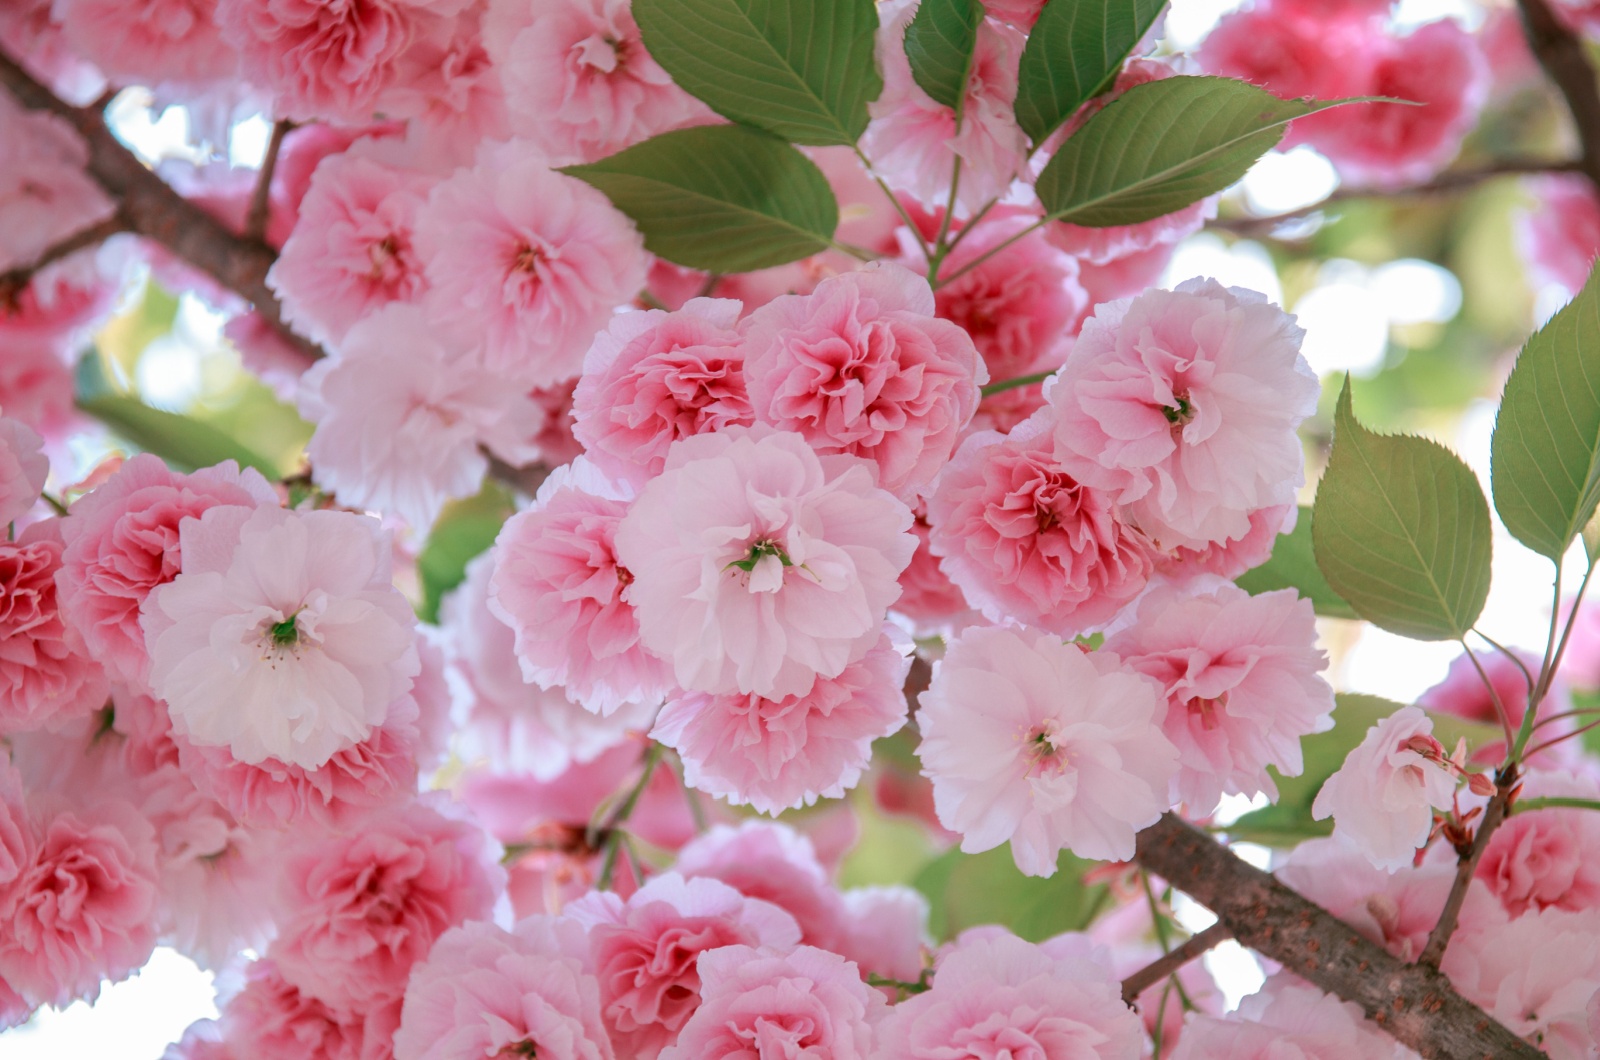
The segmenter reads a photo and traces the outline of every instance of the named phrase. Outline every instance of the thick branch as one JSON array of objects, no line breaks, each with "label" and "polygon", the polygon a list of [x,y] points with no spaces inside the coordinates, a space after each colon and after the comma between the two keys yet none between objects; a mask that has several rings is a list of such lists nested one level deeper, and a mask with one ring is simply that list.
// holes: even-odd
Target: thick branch
[{"label": "thick branch", "polygon": [[96,108],[76,108],[62,101],[9,57],[0,52],[0,83],[27,108],[53,113],[70,123],[86,141],[90,153],[88,172],[118,203],[131,231],[160,244],[226,288],[246,299],[291,341],[303,348],[310,346],[284,326],[279,303],[265,282],[276,255],[265,243],[239,237],[201,209],[185,200],[116,139]]},{"label": "thick branch", "polygon": [[1131,1005],[1145,990],[1176,972],[1185,965],[1232,936],[1231,931],[1223,922],[1219,921],[1189,938],[1158,959],[1123,980],[1121,989],[1124,1002]]},{"label": "thick branch", "polygon": [[1239,941],[1331,994],[1353,1002],[1395,1038],[1430,1060],[1536,1060],[1541,1054],[1456,992],[1446,977],[1431,969],[1403,962],[1261,870],[1250,865],[1171,813],[1139,834],[1135,861],[1211,909]]},{"label": "thick branch", "polygon": [[1574,121],[1581,148],[1581,170],[1600,192],[1600,90],[1596,84],[1596,75],[1580,39],[1558,19],[1547,0],[1519,0],[1525,34],[1530,48],[1548,77],[1555,83],[1565,99]]},{"label": "thick branch", "polygon": [[1438,969],[1458,921],[1459,915],[1476,868],[1492,836],[1505,817],[1508,803],[1517,781],[1514,770],[1510,775],[1501,778],[1495,794],[1488,804],[1471,845],[1465,854],[1459,856],[1456,875],[1440,917],[1428,938],[1417,962],[1428,967]]}]

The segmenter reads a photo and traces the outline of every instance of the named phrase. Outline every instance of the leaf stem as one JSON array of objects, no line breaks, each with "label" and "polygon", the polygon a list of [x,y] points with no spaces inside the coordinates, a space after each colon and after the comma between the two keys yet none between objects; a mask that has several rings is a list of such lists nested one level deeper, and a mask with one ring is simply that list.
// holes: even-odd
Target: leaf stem
[{"label": "leaf stem", "polygon": [[966,274],[1007,248],[1045,225],[1051,218],[1046,216],[989,249],[963,265],[950,275],[930,282],[932,287],[937,290]]},{"label": "leaf stem", "polygon": [[987,397],[1013,389],[1034,385],[1045,381],[1055,374],[1056,370],[1050,370],[1004,380],[989,384],[981,388],[980,392],[983,397]]},{"label": "leaf stem", "polygon": [[1538,797],[1517,799],[1510,812],[1518,814],[1547,809],[1577,809],[1600,810],[1600,800],[1569,797]]},{"label": "leaf stem", "polygon": [[[1511,749],[1516,738],[1507,710],[1499,694],[1476,655],[1463,637],[1460,642],[1479,677],[1482,684],[1488,691],[1498,719],[1502,727],[1507,749],[1507,755],[1511,755]],[[1525,714],[1531,713],[1531,695],[1530,706]]]},{"label": "leaf stem", "polygon": [[916,240],[925,260],[932,266],[932,252],[920,230],[898,198],[883,179],[877,175],[870,161],[856,143],[852,148],[857,158],[891,204]]},{"label": "leaf stem", "polygon": [[595,888],[604,891],[610,888],[617,862],[619,846],[626,841],[626,834],[621,827],[629,818],[637,806],[651,780],[657,766],[663,758],[664,746],[652,740],[643,758],[639,777],[616,810],[607,819],[605,824],[591,839],[591,847],[597,840],[603,848],[602,869]]}]

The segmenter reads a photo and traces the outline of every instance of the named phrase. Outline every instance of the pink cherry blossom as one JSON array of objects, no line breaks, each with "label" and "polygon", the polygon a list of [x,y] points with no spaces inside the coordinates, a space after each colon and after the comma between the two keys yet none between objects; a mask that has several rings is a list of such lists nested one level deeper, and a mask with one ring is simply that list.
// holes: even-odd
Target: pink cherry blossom
[{"label": "pink cherry blossom", "polygon": [[573,432],[597,464],[617,474],[640,480],[661,472],[669,445],[677,439],[754,421],[744,376],[744,351],[736,328],[742,304],[731,299],[693,298],[672,314],[654,310],[620,314],[595,339],[584,361],[584,370],[573,396]]},{"label": "pink cherry blossom", "polygon": [[150,665],[138,613],[149,593],[176,577],[181,565],[180,523],[215,506],[276,504],[276,495],[259,473],[251,469],[241,471],[231,462],[186,475],[170,471],[158,457],[144,453],[132,458],[99,487],[74,502],[61,528],[66,545],[58,581],[62,611],[69,623],[83,635],[92,654],[115,678],[142,684]]},{"label": "pink cherry blossom", "polygon": [[975,410],[988,375],[969,336],[957,325],[935,318],[936,301],[925,279],[886,261],[823,281],[812,294],[784,296],[753,312],[746,326],[745,372],[757,420],[798,432],[821,453],[843,452],[873,460],[879,466],[882,486],[904,498],[927,490]]},{"label": "pink cherry blossom", "polygon": [[422,263],[414,247],[414,224],[435,179],[425,174],[405,170],[349,153],[331,156],[318,166],[299,208],[299,219],[267,277],[283,303],[285,319],[317,343],[338,345],[353,325],[376,309],[393,302],[417,303],[427,289]]},{"label": "pink cherry blossom", "polygon": [[1249,529],[1243,536],[1209,544],[1199,549],[1180,547],[1164,553],[1157,559],[1156,571],[1181,582],[1209,574],[1230,580],[1266,562],[1270,557],[1280,535],[1290,533],[1294,528],[1299,516],[1299,508],[1294,502],[1249,510],[1248,516]]},{"label": "pink cherry blossom", "polygon": [[1372,726],[1360,745],[1351,751],[1340,768],[1324,784],[1313,803],[1313,819],[1334,818],[1334,835],[1364,854],[1375,866],[1393,872],[1411,863],[1416,850],[1429,839],[1434,809],[1451,809],[1455,788],[1454,778],[1442,767],[1424,758],[1412,745],[1417,738],[1432,739],[1433,721],[1421,709],[1408,705]]},{"label": "pink cherry blossom", "polygon": [[557,165],[593,161],[665,131],[715,120],[707,107],[675,85],[645,49],[627,0],[561,0],[532,7],[532,19],[507,43],[501,69],[514,131],[533,140]]},{"label": "pink cherry blossom", "polygon": [[[1513,729],[1521,724],[1529,698],[1529,673],[1537,677],[1541,657],[1523,649],[1513,649],[1516,660],[1499,651],[1478,653],[1476,660],[1464,653],[1452,659],[1445,678],[1417,697],[1417,705],[1431,712],[1450,714],[1499,728],[1497,701],[1504,710]],[[1546,723],[1540,730],[1541,741],[1574,729],[1573,719],[1549,719],[1572,709],[1568,684],[1558,676],[1552,681],[1539,710]],[[1491,740],[1474,747],[1471,760],[1490,769],[1504,759],[1507,748],[1503,740]],[[1573,742],[1567,742],[1531,757],[1532,763],[1549,768],[1576,751]]]},{"label": "pink cherry blossom", "polygon": [[[1548,808],[1532,812],[1518,812],[1504,821],[1491,838],[1477,866],[1475,875],[1496,895],[1513,917],[1535,910],[1553,907],[1575,911],[1600,908],[1600,814],[1588,809]],[[1595,799],[1600,793],[1593,780],[1583,780],[1566,773],[1530,772],[1523,784],[1522,798],[1560,796]]]},{"label": "pink cherry blossom", "polygon": [[543,429],[532,438],[544,462],[553,467],[568,463],[583,452],[583,448],[574,437],[573,403],[575,395],[575,381],[569,381],[546,388],[535,388],[529,395],[530,400],[545,413]]},{"label": "pink cherry blossom", "polygon": [[41,451],[42,439],[26,425],[8,417],[0,416],[0,524],[11,524],[28,512],[39,498],[50,469],[49,460]]},{"label": "pink cherry blossom", "polygon": [[1482,1006],[1488,1014],[1555,1060],[1588,1060],[1600,1044],[1591,1034],[1588,1007],[1600,984],[1600,911],[1547,908],[1476,930],[1457,933],[1446,953],[1441,969],[1464,997]]},{"label": "pink cherry blossom", "polygon": [[659,1054],[660,1060],[742,1060],[751,1056],[869,1060],[873,1026],[885,1016],[888,1007],[882,994],[864,984],[856,965],[837,955],[804,945],[783,956],[770,955],[746,945],[735,945],[705,952],[698,960],[702,1004],[684,1026],[676,1042]]},{"label": "pink cherry blossom", "polygon": [[936,629],[956,624],[969,617],[976,617],[962,592],[940,568],[938,559],[932,554],[930,542],[931,528],[927,520],[925,505],[919,505],[912,528],[917,540],[917,546],[910,563],[900,577],[901,595],[894,605],[893,611],[912,620],[919,629]]},{"label": "pink cherry blossom", "polygon": [[255,960],[246,971],[244,988],[224,1005],[220,1021],[223,1041],[235,1056],[263,1060],[387,1060],[392,1054],[388,1046],[399,1023],[398,1005],[392,1002],[359,1012],[339,1012],[301,992],[283,977],[273,960]]},{"label": "pink cherry blossom", "polygon": [[951,1055],[1036,1057],[1040,1060],[1137,1060],[1143,1044],[1139,1017],[1122,1001],[1120,988],[1107,969],[1086,959],[1058,956],[1005,932],[991,937],[965,937],[940,959],[931,989],[898,1003],[880,1028],[873,1060],[938,1060]]},{"label": "pink cherry blossom", "polygon": [[0,362],[0,406],[8,415],[43,436],[48,443],[64,441],[82,422],[75,410],[73,402],[73,376],[54,341],[11,341],[0,326],[0,342],[4,342],[6,355]]},{"label": "pink cherry blossom", "polygon": [[672,1042],[700,1004],[701,984],[696,962],[700,954],[726,946],[741,945],[768,952],[787,952],[799,944],[799,929],[791,916],[769,903],[747,898],[728,886],[710,878],[685,879],[675,872],[652,879],[624,902],[613,892],[595,892],[569,907],[566,914],[587,926],[601,992],[602,1010],[613,1041],[626,1056],[652,1060]]},{"label": "pink cherry blossom", "polygon": [[176,730],[200,746],[225,747],[242,763],[257,766],[269,758],[307,769],[321,768],[337,753],[363,741],[384,721],[391,702],[408,691],[420,665],[413,642],[414,615],[390,581],[389,537],[368,517],[333,511],[290,512],[273,507],[223,507],[184,522],[179,532],[185,560],[178,578],[153,592],[143,608],[142,620],[151,654],[151,688],[168,704]]},{"label": "pink cherry blossom", "polygon": [[819,457],[799,435],[758,426],[684,438],[671,446],[664,472],[646,485],[615,532],[619,564],[634,575],[629,599],[637,612],[642,646],[672,663],[678,685],[695,692],[752,694],[771,699],[806,694],[816,679],[835,677],[877,643],[880,623],[899,591],[896,580],[914,552],[910,510],[875,484],[870,464],[847,457]]},{"label": "pink cherry blossom", "polygon": [[0,271],[31,266],[46,250],[82,229],[108,218],[116,207],[84,170],[89,158],[87,145],[64,119],[42,111],[25,110],[8,95],[0,99],[0,141],[7,147],[0,169]]},{"label": "pink cherry blossom", "polygon": [[1044,5],[1045,0],[986,0],[985,11],[989,16],[1012,24],[1024,30],[1032,29]]},{"label": "pink cherry blossom", "polygon": [[1027,875],[1052,876],[1063,847],[1084,858],[1126,860],[1133,856],[1135,832],[1155,821],[1171,804],[1166,792],[1179,768],[1178,752],[1159,727],[1166,708],[1159,685],[1140,674],[1119,668],[1116,656],[1090,653],[1038,630],[973,627],[958,634],[936,666],[931,688],[921,696],[918,720],[924,738],[917,752],[932,783],[940,823],[962,835],[962,850],[975,854],[1009,841],[1018,868]]},{"label": "pink cherry blossom", "polygon": [[671,687],[667,667],[640,646],[640,620],[636,610],[636,574],[619,558],[617,536],[630,508],[627,493],[582,459],[557,470],[543,483],[533,506],[509,520],[497,540],[495,570],[490,585],[489,608],[516,634],[516,650],[524,678],[546,688],[563,686],[572,698],[597,713],[610,714],[627,703],[656,703]]},{"label": "pink cherry blossom", "polygon": [[627,705],[605,718],[572,701],[559,685],[546,690],[525,681],[514,648],[514,632],[491,612],[488,603],[494,555],[487,553],[469,562],[466,579],[460,589],[446,598],[442,612],[455,669],[465,687],[469,703],[467,715],[459,730],[459,754],[469,766],[482,762],[493,772],[525,772],[544,782],[560,777],[573,763],[591,762],[601,753],[625,741],[630,730],[648,730],[658,704],[648,701]]},{"label": "pink cherry blossom", "polygon": [[1517,246],[1535,290],[1552,284],[1573,296],[1581,289],[1600,250],[1600,200],[1585,179],[1577,175],[1553,174],[1526,179],[1525,186],[1534,201],[1532,207],[1518,212],[1516,219]]},{"label": "pink cherry blossom", "polygon": [[523,141],[484,146],[474,167],[462,170],[435,188],[417,220],[416,239],[432,289],[431,310],[441,323],[484,345],[488,366],[530,387],[547,386],[579,374],[584,353],[596,332],[606,326],[615,306],[629,302],[644,283],[646,260],[639,234],[602,194],[581,181],[549,170],[543,156]]},{"label": "pink cherry blossom", "polygon": [[412,966],[425,958],[437,939],[448,930],[471,920],[489,919],[506,875],[497,862],[498,847],[476,826],[453,815],[445,801],[429,797],[364,820],[352,835],[332,835],[301,845],[288,856],[281,876],[279,935],[271,951],[282,975],[303,993],[336,1009],[358,1011],[403,996]]},{"label": "pink cherry blossom", "polygon": [[1128,523],[1108,492],[1080,483],[1057,456],[1049,416],[1040,413],[1006,435],[984,430],[969,436],[946,467],[929,502],[929,546],[945,574],[990,621],[1018,620],[1070,635],[1105,624],[1146,587],[1156,555],[1146,536]]},{"label": "pink cherry blossom", "polygon": [[509,933],[486,922],[473,922],[445,933],[411,978],[394,1043],[394,1060],[455,1060],[459,1058],[547,1054],[559,1060],[615,1060],[601,1014],[601,996],[583,927],[574,921],[536,916],[523,919]]},{"label": "pink cherry blossom", "polygon": [[872,742],[898,731],[907,715],[903,686],[910,660],[885,635],[866,655],[832,678],[819,677],[807,693],[776,700],[750,694],[680,693],[667,701],[650,735],[680,753],[687,781],[694,788],[770,814],[815,803],[818,797],[839,798],[857,783],[870,758]]},{"label": "pink cherry blossom", "polygon": [[32,1005],[47,1004],[61,1007],[78,998],[92,1001],[98,996],[102,979],[121,980],[145,965],[155,945],[154,915],[157,899],[154,832],[148,822],[128,806],[111,800],[82,809],[64,809],[40,821],[27,842],[27,859],[13,878],[0,883],[0,978]]},{"label": "pink cherry blossom", "polygon": [[30,526],[15,542],[0,543],[0,736],[39,728],[62,729],[105,705],[110,687],[100,666],[92,659],[76,630],[64,620],[58,597],[57,575],[63,560],[58,521],[51,521]]},{"label": "pink cherry blossom", "polygon": [[129,4],[116,0],[54,0],[53,15],[73,47],[111,78],[143,84],[179,84],[196,88],[237,74],[238,55],[223,43],[214,22],[217,0],[165,0],[144,4]]},{"label": "pink cherry blossom", "polygon": [[318,428],[307,447],[315,481],[349,505],[398,514],[419,531],[431,526],[447,501],[473,495],[480,487],[489,462],[480,447],[487,446],[514,466],[532,462],[536,454],[524,437],[537,420],[539,409],[472,353],[457,353],[431,328],[420,307],[395,303],[365,318],[346,334],[339,357],[319,362],[301,381],[300,412]]},{"label": "pink cherry blossom", "polygon": [[954,166],[958,159],[962,165],[957,203],[969,217],[987,202],[1002,196],[1025,164],[1028,141],[1016,123],[1013,108],[1017,92],[1017,67],[1025,38],[1015,27],[986,19],[979,26],[959,126],[953,109],[935,102],[915,83],[904,48],[904,31],[917,10],[917,4],[902,0],[881,5],[877,55],[884,78],[884,91],[867,109],[872,118],[860,146],[889,186],[908,193],[928,208],[943,204],[948,200]]},{"label": "pink cherry blossom", "polygon": [[1185,1022],[1183,1035],[1172,1055],[1172,1060],[1269,1060],[1289,1056],[1311,1060],[1342,1060],[1358,1056],[1366,1060],[1401,1060],[1416,1056],[1367,1019],[1358,1005],[1326,994],[1285,972],[1269,979],[1260,992],[1244,998],[1236,1012],[1222,1017],[1197,1014]]},{"label": "pink cherry blossom", "polygon": [[1248,535],[1252,510],[1292,502],[1303,476],[1303,453],[1295,428],[1314,410],[1319,388],[1315,376],[1298,350],[1303,333],[1290,316],[1258,294],[1196,278],[1171,291],[1153,290],[1133,299],[1097,307],[1046,395],[1057,413],[1056,450],[1068,471],[1086,485],[1111,492],[1137,525],[1164,548],[1199,547]]},{"label": "pink cherry blossom", "polygon": [[1105,649],[1119,654],[1125,666],[1156,679],[1167,697],[1163,731],[1179,750],[1180,764],[1172,795],[1194,814],[1209,813],[1224,794],[1252,796],[1262,791],[1275,800],[1278,790],[1266,767],[1270,764],[1283,776],[1299,776],[1303,770],[1301,738],[1332,728],[1333,690],[1320,674],[1328,662],[1318,647],[1313,606],[1290,589],[1253,596],[1224,581],[1213,589],[1190,595],[1158,588],[1140,602],[1136,621],[1106,640]]}]

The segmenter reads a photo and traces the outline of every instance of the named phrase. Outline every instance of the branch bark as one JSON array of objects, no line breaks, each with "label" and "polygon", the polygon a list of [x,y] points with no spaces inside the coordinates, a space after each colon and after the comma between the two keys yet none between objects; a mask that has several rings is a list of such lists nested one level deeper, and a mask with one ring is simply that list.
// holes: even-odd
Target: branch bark
[{"label": "branch bark", "polygon": [[1596,73],[1579,38],[1558,19],[1547,0],[1518,0],[1525,34],[1530,48],[1546,74],[1560,91],[1573,118],[1580,145],[1581,170],[1600,192],[1600,90],[1596,83]]},{"label": "branch bark", "polygon": [[131,226],[120,211],[103,221],[80,230],[48,249],[35,260],[26,265],[0,274],[0,309],[13,305],[22,292],[40,270],[81,250],[96,246],[115,235],[128,231]]},{"label": "branch bark", "polygon": [[1178,971],[1182,967],[1233,936],[1231,930],[1221,920],[1191,937],[1148,965],[1124,979],[1121,985],[1122,999],[1131,1006],[1145,990]]},{"label": "branch bark", "polygon": [[1397,1040],[1431,1060],[1536,1060],[1543,1055],[1455,991],[1448,979],[1433,969],[1400,961],[1270,875],[1246,863],[1194,827],[1170,813],[1139,834],[1135,860],[1212,910],[1240,943],[1255,950],[1322,989],[1354,1003]]},{"label": "branch bark", "polygon": [[1506,809],[1517,783],[1515,770],[1500,778],[1495,795],[1489,802],[1467,853],[1459,856],[1457,870],[1445,906],[1418,959],[1419,964],[1435,969],[1439,967],[1450,939],[1456,928],[1465,897],[1478,864],[1492,836],[1506,816]]}]

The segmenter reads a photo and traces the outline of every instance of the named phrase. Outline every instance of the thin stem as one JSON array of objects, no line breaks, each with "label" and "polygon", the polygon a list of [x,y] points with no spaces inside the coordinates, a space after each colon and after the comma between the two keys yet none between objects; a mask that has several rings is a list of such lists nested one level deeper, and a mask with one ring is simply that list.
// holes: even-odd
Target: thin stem
[{"label": "thin stem", "polygon": [[1034,385],[1043,382],[1055,374],[1055,370],[1030,374],[989,384],[981,388],[980,392],[983,397],[987,397],[1013,389]]},{"label": "thin stem", "polygon": [[1587,708],[1577,708],[1551,715],[1537,721],[1534,727],[1535,731],[1548,725],[1567,719],[1600,713],[1600,706]]},{"label": "thin stem", "polygon": [[294,126],[289,120],[280,120],[274,124],[263,161],[259,170],[246,218],[244,232],[245,238],[263,242],[270,210],[270,188],[284,138]]},{"label": "thin stem", "polygon": [[1600,718],[1572,731],[1550,739],[1534,746],[1526,751],[1524,757],[1528,758],[1557,745],[1567,740],[1582,736],[1583,734],[1600,726]]},{"label": "thin stem", "polygon": [[648,309],[656,309],[666,311],[669,307],[647,289],[640,291],[636,299]]},{"label": "thin stem", "polygon": [[966,237],[987,215],[999,202],[999,198],[992,198],[987,202],[957,231],[948,248],[947,255],[955,250]]},{"label": "thin stem", "polygon": [[863,262],[870,262],[878,259],[878,255],[864,248],[829,238],[826,243],[833,249]]},{"label": "thin stem", "polygon": [[950,275],[930,282],[931,286],[936,290],[958,279],[1015,243],[1036,231],[1048,222],[1049,218],[1045,217],[1001,242],[963,265]]},{"label": "thin stem", "polygon": [[694,297],[709,297],[715,289],[722,278],[721,274],[713,273],[709,273]]},{"label": "thin stem", "polygon": [[1455,879],[1439,918],[1417,960],[1420,965],[1437,971],[1458,922],[1460,912],[1477,865],[1493,834],[1505,817],[1511,796],[1517,785],[1517,771],[1514,763],[1496,776],[1497,791],[1488,804],[1468,852],[1459,857]]},{"label": "thin stem", "polygon": [[1519,656],[1513,651],[1481,631],[1475,628],[1471,632],[1475,633],[1516,666],[1522,672],[1530,697],[1536,685],[1536,679]]},{"label": "thin stem", "polygon": [[610,888],[618,857],[617,847],[627,838],[620,826],[627,821],[637,806],[664,754],[664,745],[651,741],[644,757],[639,778],[596,836],[603,848],[602,868],[596,887],[600,890],[606,890]]},{"label": "thin stem", "polygon": [[1600,810],[1600,800],[1587,799],[1571,797],[1542,797],[1518,799],[1512,807],[1512,812],[1518,814],[1546,809],[1558,809],[1562,808],[1577,809]]},{"label": "thin stem", "polygon": [[958,194],[963,160],[960,155],[956,155],[953,162],[951,186],[938,232],[934,241],[933,254],[929,261],[928,273],[930,285],[936,282],[938,271],[949,251],[947,241],[952,223]]},{"label": "thin stem", "polygon": [[[1508,712],[1497,691],[1485,670],[1463,637],[1461,643],[1474,668],[1477,672],[1484,687],[1488,690],[1498,718],[1501,724],[1509,757],[1515,737]],[[1528,711],[1531,713],[1531,696]]]},{"label": "thin stem", "polygon": [[58,516],[66,516],[69,511],[68,506],[61,500],[47,492],[42,492],[40,498],[55,511]]},{"label": "thin stem", "polygon": [[1147,989],[1166,977],[1175,975],[1179,969],[1232,936],[1231,930],[1222,922],[1218,921],[1183,942],[1143,968],[1124,979],[1121,987],[1123,1000],[1130,1005]]},{"label": "thin stem", "polygon": [[915,239],[926,261],[932,266],[932,251],[923,237],[920,230],[898,198],[883,179],[876,174],[870,161],[862,151],[858,145],[854,145],[853,150],[857,158],[865,169],[887,198]]},{"label": "thin stem", "polygon": [[692,820],[697,834],[704,834],[709,826],[704,807],[700,798],[700,793],[690,786],[681,758],[676,758],[673,771],[679,782],[689,808]]},{"label": "thin stem", "polygon": [[[1173,952],[1166,915],[1162,912],[1149,879],[1149,873],[1141,870],[1139,874],[1142,888],[1148,903],[1152,919],[1153,929],[1165,957]],[[1169,976],[1169,981],[1178,993],[1180,1002],[1186,1011],[1192,1011],[1195,1007],[1182,984],[1175,976]]]},{"label": "thin stem", "polygon": [[0,273],[0,309],[13,304],[40,270],[81,250],[98,245],[113,236],[130,230],[130,225],[119,211],[106,219],[76,232],[48,248],[36,259],[27,265]]}]

